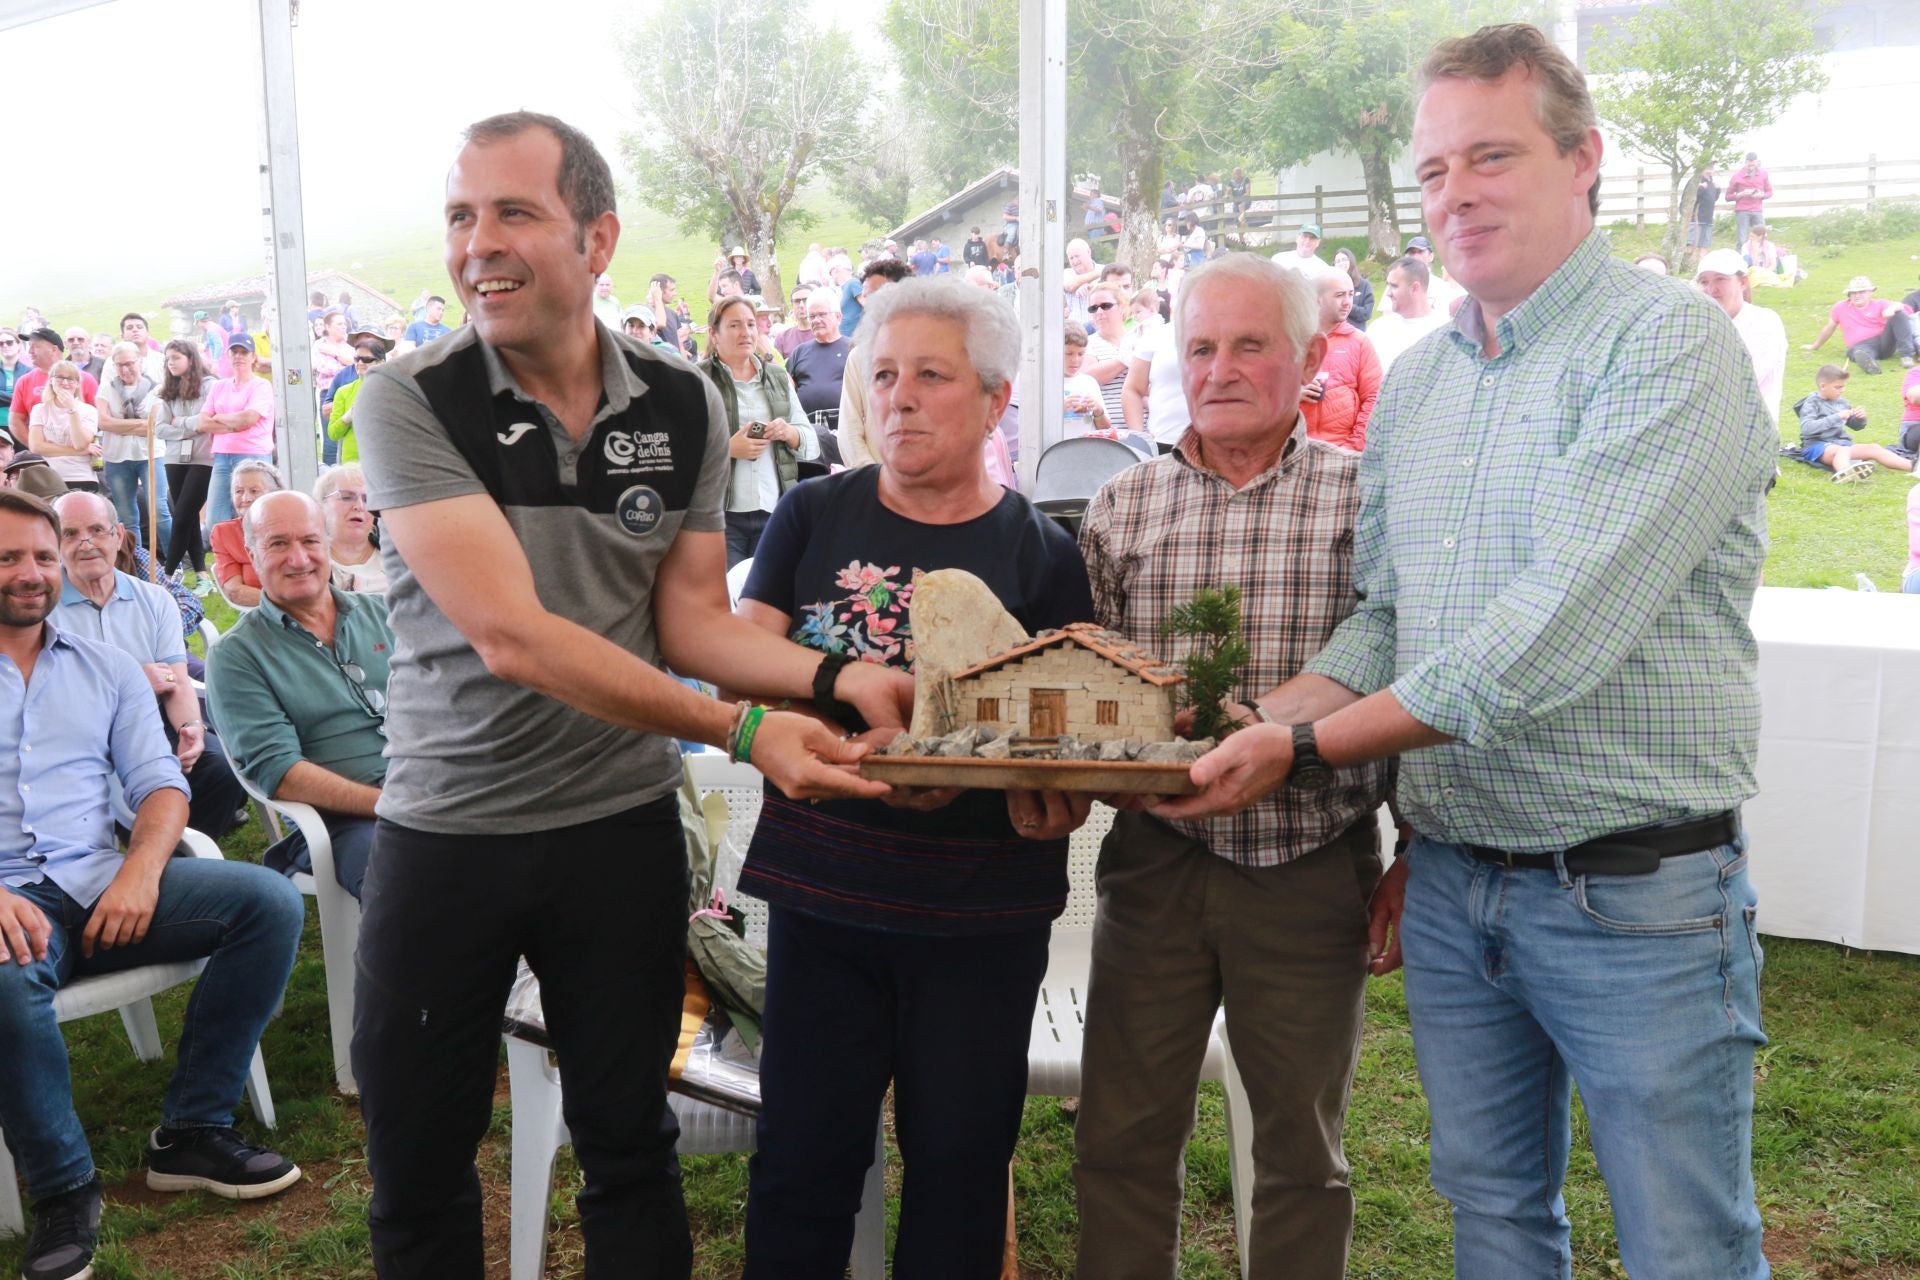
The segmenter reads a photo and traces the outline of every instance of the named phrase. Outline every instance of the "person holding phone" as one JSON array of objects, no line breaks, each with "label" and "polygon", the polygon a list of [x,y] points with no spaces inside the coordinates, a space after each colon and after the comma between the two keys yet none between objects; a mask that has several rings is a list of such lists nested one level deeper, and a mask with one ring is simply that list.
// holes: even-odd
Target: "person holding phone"
[{"label": "person holding phone", "polygon": [[726,510],[727,567],[752,557],[779,497],[799,480],[798,463],[820,458],[820,444],[811,427],[788,421],[789,414],[798,417],[798,395],[787,372],[778,364],[755,354],[758,331],[752,301],[736,294],[720,300],[710,315],[711,352],[699,366],[716,385],[728,416],[730,472]]}]

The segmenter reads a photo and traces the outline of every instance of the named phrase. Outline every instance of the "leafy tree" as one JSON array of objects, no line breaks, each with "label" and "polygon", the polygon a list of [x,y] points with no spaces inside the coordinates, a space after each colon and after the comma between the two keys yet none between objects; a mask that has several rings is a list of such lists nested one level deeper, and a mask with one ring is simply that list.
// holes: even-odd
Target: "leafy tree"
[{"label": "leafy tree", "polygon": [[1350,152],[1361,161],[1367,198],[1369,251],[1383,259],[1399,252],[1400,234],[1393,192],[1392,164],[1409,146],[1414,112],[1414,75],[1435,43],[1491,22],[1540,19],[1546,16],[1542,0],[1325,0],[1320,6],[1279,14],[1267,35],[1280,63],[1254,90],[1252,104],[1237,114],[1245,143],[1259,160],[1277,169],[1329,150]]},{"label": "leafy tree", "polygon": [[[1247,85],[1278,64],[1263,35],[1277,0],[1067,0],[1068,169],[1110,176],[1118,167],[1123,236],[1117,260],[1130,263],[1144,279],[1157,235],[1159,190],[1170,161],[1192,150],[1211,151],[1226,140],[1221,126]],[[950,181],[961,183],[1017,156],[1019,0],[890,0],[885,31],[897,52],[907,93],[928,137],[945,139],[931,167]]]},{"label": "leafy tree", "polygon": [[620,148],[644,202],[676,218],[684,233],[706,235],[723,244],[737,236],[769,296],[780,297],[784,287],[770,260],[782,222],[806,226],[812,217],[794,201],[808,178],[857,159],[867,145],[859,124],[872,77],[848,36],[838,29],[817,29],[791,7],[771,0],[689,0],[657,8],[620,37],[623,57],[646,127],[623,136]]},{"label": "leafy tree", "polygon": [[1744,0],[1738,5],[1719,0],[1671,0],[1667,4],[1648,7],[1621,25],[1588,59],[1598,113],[1625,149],[1667,167],[1670,183],[1664,254],[1677,263],[1690,213],[1685,206],[1704,168],[1731,162],[1734,138],[1771,124],[1801,94],[1818,91],[1827,84],[1813,25],[1815,15],[1799,0]]}]

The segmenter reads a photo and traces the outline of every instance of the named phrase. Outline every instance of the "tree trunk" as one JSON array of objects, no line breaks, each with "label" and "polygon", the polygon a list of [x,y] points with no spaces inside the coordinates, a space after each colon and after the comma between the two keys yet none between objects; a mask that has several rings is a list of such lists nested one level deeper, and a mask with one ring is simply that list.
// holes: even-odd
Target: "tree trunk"
[{"label": "tree trunk", "polygon": [[1132,268],[1137,287],[1149,281],[1159,233],[1158,199],[1163,178],[1163,167],[1159,148],[1150,131],[1143,137],[1125,129],[1118,142],[1123,175],[1122,228],[1114,260]]},{"label": "tree trunk", "polygon": [[1368,243],[1370,256],[1381,262],[1391,261],[1399,253],[1400,239],[1391,168],[1391,155],[1385,130],[1369,130],[1365,141],[1357,148],[1362,162],[1368,210]]},{"label": "tree trunk", "polygon": [[1677,168],[1671,168],[1670,172],[1670,187],[1666,229],[1663,235],[1661,252],[1675,273],[1682,272],[1686,228],[1690,212],[1683,207],[1692,186]]},{"label": "tree trunk", "polygon": [[762,286],[762,296],[767,303],[784,313],[784,288],[780,272],[773,259],[778,222],[770,218],[758,233],[749,236],[746,245],[749,256],[749,264]]}]

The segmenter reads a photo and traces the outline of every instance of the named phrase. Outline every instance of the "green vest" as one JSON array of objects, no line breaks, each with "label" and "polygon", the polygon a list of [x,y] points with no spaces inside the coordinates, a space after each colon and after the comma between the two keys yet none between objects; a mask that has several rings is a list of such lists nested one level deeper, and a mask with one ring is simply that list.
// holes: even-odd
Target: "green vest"
[{"label": "green vest", "polygon": [[[789,421],[795,392],[786,372],[778,366],[756,357],[759,368],[756,380],[765,394],[772,417]],[[701,367],[717,387],[726,410],[730,437],[741,429],[738,404],[732,371],[717,355],[710,354],[701,363]],[[782,441],[772,445],[779,489],[783,494],[797,482],[799,458],[795,451]]]}]

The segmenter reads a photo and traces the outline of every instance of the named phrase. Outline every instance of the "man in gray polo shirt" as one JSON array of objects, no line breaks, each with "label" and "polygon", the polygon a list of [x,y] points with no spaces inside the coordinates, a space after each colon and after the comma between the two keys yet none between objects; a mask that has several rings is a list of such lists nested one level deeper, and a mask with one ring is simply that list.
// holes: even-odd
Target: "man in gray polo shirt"
[{"label": "man in gray polo shirt", "polygon": [[[725,588],[726,421],[713,386],[692,367],[598,325],[590,302],[619,236],[610,171],[587,137],[553,117],[518,112],[472,125],[447,181],[445,262],[471,325],[373,370],[354,410],[374,505],[382,510],[394,650],[388,693],[389,765],[363,898],[353,1056],[368,1131],[373,1252],[381,1277],[480,1278],[483,1268],[479,1187],[472,1160],[491,1113],[500,1018],[519,955],[534,966],[565,1090],[565,1114],[587,1185],[578,1200],[590,1274],[686,1277],[692,1258],[665,1090],[682,1004],[687,868],[674,793],[682,776],[674,737],[724,744],[739,714],[666,676],[660,665],[772,699],[837,695],[876,726],[900,724],[911,685],[874,665],[838,666],[730,615]],[[880,796],[887,790],[851,773],[860,751],[816,719],[771,711],[742,753],[790,795]]]}]

